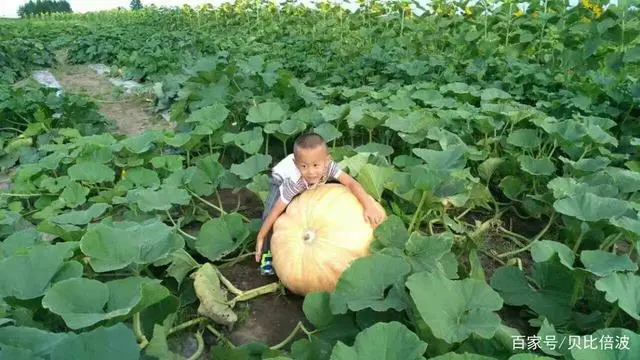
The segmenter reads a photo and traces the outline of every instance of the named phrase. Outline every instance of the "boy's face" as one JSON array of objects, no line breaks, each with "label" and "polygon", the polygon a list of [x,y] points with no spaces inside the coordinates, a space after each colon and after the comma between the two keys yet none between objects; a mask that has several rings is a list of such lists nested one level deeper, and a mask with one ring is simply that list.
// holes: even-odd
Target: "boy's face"
[{"label": "boy's face", "polygon": [[299,170],[307,183],[312,184],[319,182],[326,172],[326,167],[330,157],[325,146],[319,146],[309,149],[299,149],[295,151],[294,157],[296,166]]}]

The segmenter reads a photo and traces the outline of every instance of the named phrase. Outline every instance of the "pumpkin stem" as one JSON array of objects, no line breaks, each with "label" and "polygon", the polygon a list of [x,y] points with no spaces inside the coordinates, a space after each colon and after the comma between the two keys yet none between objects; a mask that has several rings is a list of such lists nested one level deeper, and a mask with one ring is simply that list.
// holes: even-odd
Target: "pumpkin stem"
[{"label": "pumpkin stem", "polygon": [[303,321],[299,321],[296,326],[288,336],[281,342],[280,343],[270,347],[270,349],[274,350],[278,350],[282,348],[288,344],[297,334],[299,330],[301,330],[306,334],[309,339],[311,337],[310,336],[316,332],[316,330],[310,331],[306,329],[302,322]]},{"label": "pumpkin stem", "polygon": [[256,288],[242,292],[230,301],[228,303],[229,306],[233,308],[238,301],[246,301],[259,296],[266,294],[275,292],[279,290],[282,285],[278,282],[274,282],[269,284]]}]

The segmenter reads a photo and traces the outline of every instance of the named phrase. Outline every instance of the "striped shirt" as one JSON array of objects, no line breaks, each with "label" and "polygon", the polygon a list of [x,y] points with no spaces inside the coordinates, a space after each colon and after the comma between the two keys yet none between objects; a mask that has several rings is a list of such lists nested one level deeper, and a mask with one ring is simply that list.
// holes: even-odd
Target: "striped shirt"
[{"label": "striped shirt", "polygon": [[[309,188],[309,186],[301,174],[299,170],[295,165],[293,155],[292,153],[282,160],[273,168],[272,173],[273,176],[278,177],[282,180],[279,190],[280,190],[280,198],[285,204],[289,204],[294,197]],[[323,180],[327,181],[331,179],[336,179],[341,175],[342,171],[337,163],[332,160],[327,167],[327,172]]]}]

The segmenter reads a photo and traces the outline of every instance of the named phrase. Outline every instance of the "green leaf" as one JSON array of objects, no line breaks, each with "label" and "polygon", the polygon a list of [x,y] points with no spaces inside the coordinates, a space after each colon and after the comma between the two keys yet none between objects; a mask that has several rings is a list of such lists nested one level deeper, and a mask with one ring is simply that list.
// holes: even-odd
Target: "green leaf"
[{"label": "green leaf", "polygon": [[630,360],[640,358],[640,335],[628,329],[622,328],[609,328],[605,329],[600,329],[589,335],[583,335],[573,343],[580,345],[571,347],[571,355],[577,360]]},{"label": "green leaf", "polygon": [[153,336],[149,342],[148,346],[144,350],[145,354],[152,357],[163,360],[185,360],[185,358],[175,353],[171,352],[167,340],[166,332],[164,327],[158,324],[154,324],[153,329]]},{"label": "green leaf", "polygon": [[314,132],[318,134],[324,138],[326,142],[330,142],[334,140],[338,139],[342,137],[342,133],[333,125],[329,123],[322,123],[313,129]]},{"label": "green leaf", "polygon": [[489,158],[484,161],[478,166],[478,173],[480,177],[484,180],[489,180],[493,173],[498,169],[500,165],[504,163],[504,159],[500,158]]},{"label": "green leaf", "polygon": [[534,243],[531,248],[531,255],[533,260],[538,263],[548,261],[555,254],[557,254],[562,264],[568,268],[573,270],[573,265],[575,260],[575,256],[572,250],[567,246],[561,242],[548,240],[541,240]]},{"label": "green leaf", "polygon": [[374,229],[374,237],[382,246],[401,249],[404,249],[406,243],[409,238],[409,234],[403,220],[396,215],[391,215]]},{"label": "green leaf", "polygon": [[612,176],[615,184],[619,189],[621,193],[632,193],[640,190],[640,173],[633,171],[625,169],[614,167],[609,167],[605,169],[606,173]]},{"label": "green leaf", "polygon": [[538,314],[552,320],[557,324],[561,324],[567,321],[570,317],[572,305],[572,292],[577,282],[581,281],[574,272],[553,258],[545,262],[535,263],[531,276],[537,285],[535,289],[530,286],[522,271],[516,267],[510,266],[504,266],[496,270],[490,282],[491,286],[500,293],[506,304],[514,306],[521,306],[526,305]]},{"label": "green leaf", "polygon": [[159,178],[158,173],[152,170],[141,167],[135,167],[137,168],[128,169],[126,172],[126,179],[132,182],[135,186],[144,187],[150,187],[155,188],[159,187],[161,182]]},{"label": "green leaf", "polygon": [[31,327],[19,327],[9,326],[0,328],[0,346],[3,350],[0,355],[7,355],[9,350],[18,351],[25,356],[24,359],[41,359],[60,360],[77,359],[110,360],[114,359],[125,360],[135,360],[139,359],[140,348],[136,342],[134,332],[124,324],[120,323],[110,327],[101,327],[85,332],[77,334],[72,332],[66,333],[55,333]]},{"label": "green leaf", "polygon": [[492,101],[498,99],[510,99],[511,95],[508,93],[500,89],[496,88],[487,88],[482,91],[481,96],[481,100],[484,101]]},{"label": "green leaf", "polygon": [[395,321],[387,323],[378,323],[364,330],[356,336],[353,346],[349,347],[342,342],[338,342],[333,349],[331,356],[331,360],[389,360],[393,359],[402,360],[420,360],[425,359],[424,354],[427,347],[427,343],[423,342],[418,336],[401,323]]},{"label": "green leaf", "polygon": [[171,209],[173,204],[184,205],[189,205],[191,198],[189,194],[186,190],[168,186],[164,186],[158,190],[148,189],[137,189],[129,192],[140,209],[145,212],[151,212],[155,210],[159,210],[162,211]]},{"label": "green leaf", "polygon": [[89,194],[90,190],[75,182],[70,182],[65,188],[61,194],[59,199],[62,204],[70,208],[75,208],[82,205],[86,202],[86,196]]},{"label": "green leaf", "polygon": [[433,169],[444,170],[461,169],[465,167],[466,160],[464,156],[465,152],[464,146],[457,146],[448,150],[442,151],[427,149],[413,149],[412,152],[421,158]]},{"label": "green leaf", "polygon": [[519,129],[510,133],[507,138],[507,143],[514,146],[521,148],[530,149],[535,149],[540,147],[541,141],[538,137],[538,131],[533,129]]},{"label": "green leaf", "polygon": [[452,233],[448,232],[444,232],[429,236],[424,236],[414,231],[409,238],[405,246],[405,253],[407,257],[407,261],[411,264],[413,273],[417,273],[423,271],[446,273],[444,265],[441,262],[446,254],[450,253],[454,242]]},{"label": "green leaf", "polygon": [[72,166],[68,170],[68,174],[71,180],[78,181],[85,181],[90,183],[113,182],[115,178],[115,172],[110,168],[102,164],[84,162],[86,163],[78,163]]},{"label": "green leaf", "polygon": [[435,126],[438,122],[432,113],[425,111],[413,111],[407,117],[396,114],[390,114],[383,126],[385,126],[395,131],[408,134],[415,134],[427,129],[431,126]]},{"label": "green leaf", "polygon": [[312,292],[305,296],[303,304],[303,310],[306,317],[314,326],[316,330],[316,335],[320,336],[325,341],[330,341],[344,339],[352,339],[360,330],[353,320],[353,316],[349,313],[343,314],[333,314],[331,310],[330,299],[330,294],[326,292]]},{"label": "green leaf", "polygon": [[233,133],[225,133],[222,138],[224,143],[228,143],[232,142],[242,150],[249,154],[253,154],[257,153],[260,149],[264,140],[263,135],[262,128],[258,126],[250,130],[235,134]]},{"label": "green leaf", "polygon": [[171,262],[169,266],[166,271],[167,274],[175,279],[179,287],[187,274],[193,270],[198,268],[200,264],[194,260],[191,256],[185,249],[182,248],[168,255]]},{"label": "green leaf", "polygon": [[587,172],[594,172],[599,171],[605,168],[609,165],[611,161],[607,158],[599,156],[595,158],[583,158],[577,161],[573,161],[562,156],[558,158],[565,163],[569,165],[576,170]]},{"label": "green leaf", "polygon": [[503,178],[499,184],[499,187],[508,198],[512,200],[519,200],[519,195],[523,193],[526,189],[525,184],[518,178],[514,176],[507,176]]},{"label": "green leaf", "polygon": [[372,142],[364,145],[359,146],[355,149],[360,153],[369,153],[377,155],[382,157],[386,157],[392,155],[395,150],[390,146],[383,144]]},{"label": "green leaf", "polygon": [[176,250],[184,247],[184,241],[182,237],[173,232],[173,229],[156,219],[152,219],[141,223],[137,223],[129,221],[115,222],[111,224],[102,223],[90,224],[87,231],[81,240],[81,251],[89,257],[89,262],[94,271],[103,272],[117,270],[136,265],[147,265],[165,257]]},{"label": "green leaf", "polygon": [[331,308],[333,314],[343,314],[349,310],[358,311],[367,308],[371,308],[377,311],[384,311],[390,309],[403,310],[406,306],[400,293],[401,289],[397,285],[402,283],[407,275],[411,272],[411,266],[401,258],[377,253],[366,257],[356,259],[342,274],[337,283],[335,291],[331,295]]},{"label": "green leaf", "polygon": [[450,344],[461,342],[474,335],[487,339],[492,338],[501,322],[500,317],[495,312],[502,308],[503,302],[499,295],[483,281],[469,278],[462,280],[450,280],[438,273],[426,272],[412,274],[408,279],[406,285],[422,318],[430,328],[434,336],[445,341]]},{"label": "green leaf", "polygon": [[606,277],[600,278],[595,283],[596,290],[606,292],[605,299],[609,302],[614,304],[617,299],[619,307],[636,320],[640,320],[640,299],[637,295],[640,291],[640,277],[631,273],[620,273],[614,272]]},{"label": "green leaf", "polygon": [[497,358],[485,356],[473,353],[464,352],[463,354],[450,352],[439,356],[428,358],[431,360],[494,360]]},{"label": "green leaf", "polygon": [[215,105],[207,106],[201,108],[193,112],[186,120],[187,123],[197,123],[196,130],[197,133],[202,135],[211,134],[224,126],[224,122],[230,113],[223,104],[215,104]]},{"label": "green leaf", "polygon": [[555,165],[549,158],[535,159],[530,156],[526,155],[519,155],[518,160],[522,170],[533,175],[552,175],[555,171]]},{"label": "green leaf", "polygon": [[248,113],[246,120],[253,123],[267,123],[272,122],[279,123],[285,120],[286,114],[282,108],[277,102],[267,101],[251,108]]},{"label": "green leaf", "polygon": [[255,154],[244,161],[240,164],[235,164],[231,165],[230,171],[234,174],[239,176],[242,180],[247,180],[252,178],[268,168],[271,163],[272,159],[271,155]]},{"label": "green leaf", "polygon": [[143,309],[161,300],[170,295],[169,290],[160,285],[160,280],[138,277],[130,277],[103,283],[94,279],[80,278],[75,278],[62,281],[55,284],[47,292],[42,300],[42,307],[62,317],[68,327],[75,330],[93,325],[105,320],[123,317]]},{"label": "green leaf", "polygon": [[241,216],[236,213],[231,213],[218,218],[212,219],[203,224],[196,238],[195,245],[196,250],[211,261],[217,261],[235,250],[248,238],[250,231],[244,224]]},{"label": "green leaf", "polygon": [[385,188],[386,182],[390,180],[393,174],[393,168],[378,166],[371,164],[364,164],[360,169],[356,178],[364,188],[366,192],[370,195],[377,201],[381,201],[382,194]]},{"label": "green leaf", "polygon": [[554,209],[562,214],[575,217],[583,221],[596,221],[613,218],[622,215],[631,209],[627,202],[619,199],[601,197],[591,193],[582,193],[578,195],[566,198],[555,201],[553,205]]},{"label": "green leaf", "polygon": [[147,130],[137,135],[133,135],[128,137],[121,141],[121,145],[125,147],[129,151],[134,154],[141,154],[148,151],[152,149],[153,145],[153,142],[163,137],[161,133],[155,130]]},{"label": "green leaf", "polygon": [[615,272],[620,272],[629,271],[634,272],[638,270],[638,265],[630,259],[629,255],[616,255],[616,254],[600,250],[586,250],[581,252],[580,257],[582,262],[587,270],[598,276],[603,277],[608,276]]},{"label": "green leaf", "polygon": [[50,219],[53,223],[62,224],[85,225],[87,224],[96,218],[102,215],[105,211],[111,207],[109,204],[99,203],[95,203],[90,206],[87,210],[77,211],[71,211],[54,217]]},{"label": "green leaf", "polygon": [[71,257],[74,251],[78,246],[78,242],[65,242],[54,245],[45,244],[31,247],[26,251],[17,253],[8,257],[0,259],[0,299],[9,296],[24,300],[36,298],[42,296],[49,288],[53,280],[59,271],[63,269],[65,261]]}]

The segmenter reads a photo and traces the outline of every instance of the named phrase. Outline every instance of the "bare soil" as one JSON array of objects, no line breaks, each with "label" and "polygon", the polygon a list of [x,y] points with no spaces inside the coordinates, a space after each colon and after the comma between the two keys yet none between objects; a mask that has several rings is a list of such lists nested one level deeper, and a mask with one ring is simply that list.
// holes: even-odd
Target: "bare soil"
[{"label": "bare soil", "polygon": [[160,129],[173,127],[174,125],[164,120],[161,116],[154,114],[150,111],[152,96],[145,94],[124,94],[124,90],[112,84],[108,79],[108,75],[101,75],[85,64],[75,65],[66,63],[66,51],[58,51],[56,55],[58,63],[51,71],[66,92],[83,94],[88,96],[99,105],[99,112],[108,119],[117,122],[117,132],[126,135],[136,135],[147,129]]},{"label": "bare soil", "polygon": [[[286,291],[285,294],[277,293],[262,295],[247,302],[238,304],[236,310],[240,319],[232,331],[227,334],[227,338],[236,345],[240,345],[255,342],[261,342],[271,346],[278,344],[287,337],[296,326],[299,321],[303,321],[305,317],[302,308],[304,298]],[[277,281],[277,276],[260,276],[258,269],[258,264],[250,258],[231,267],[219,270],[240,290],[249,290]]]}]

